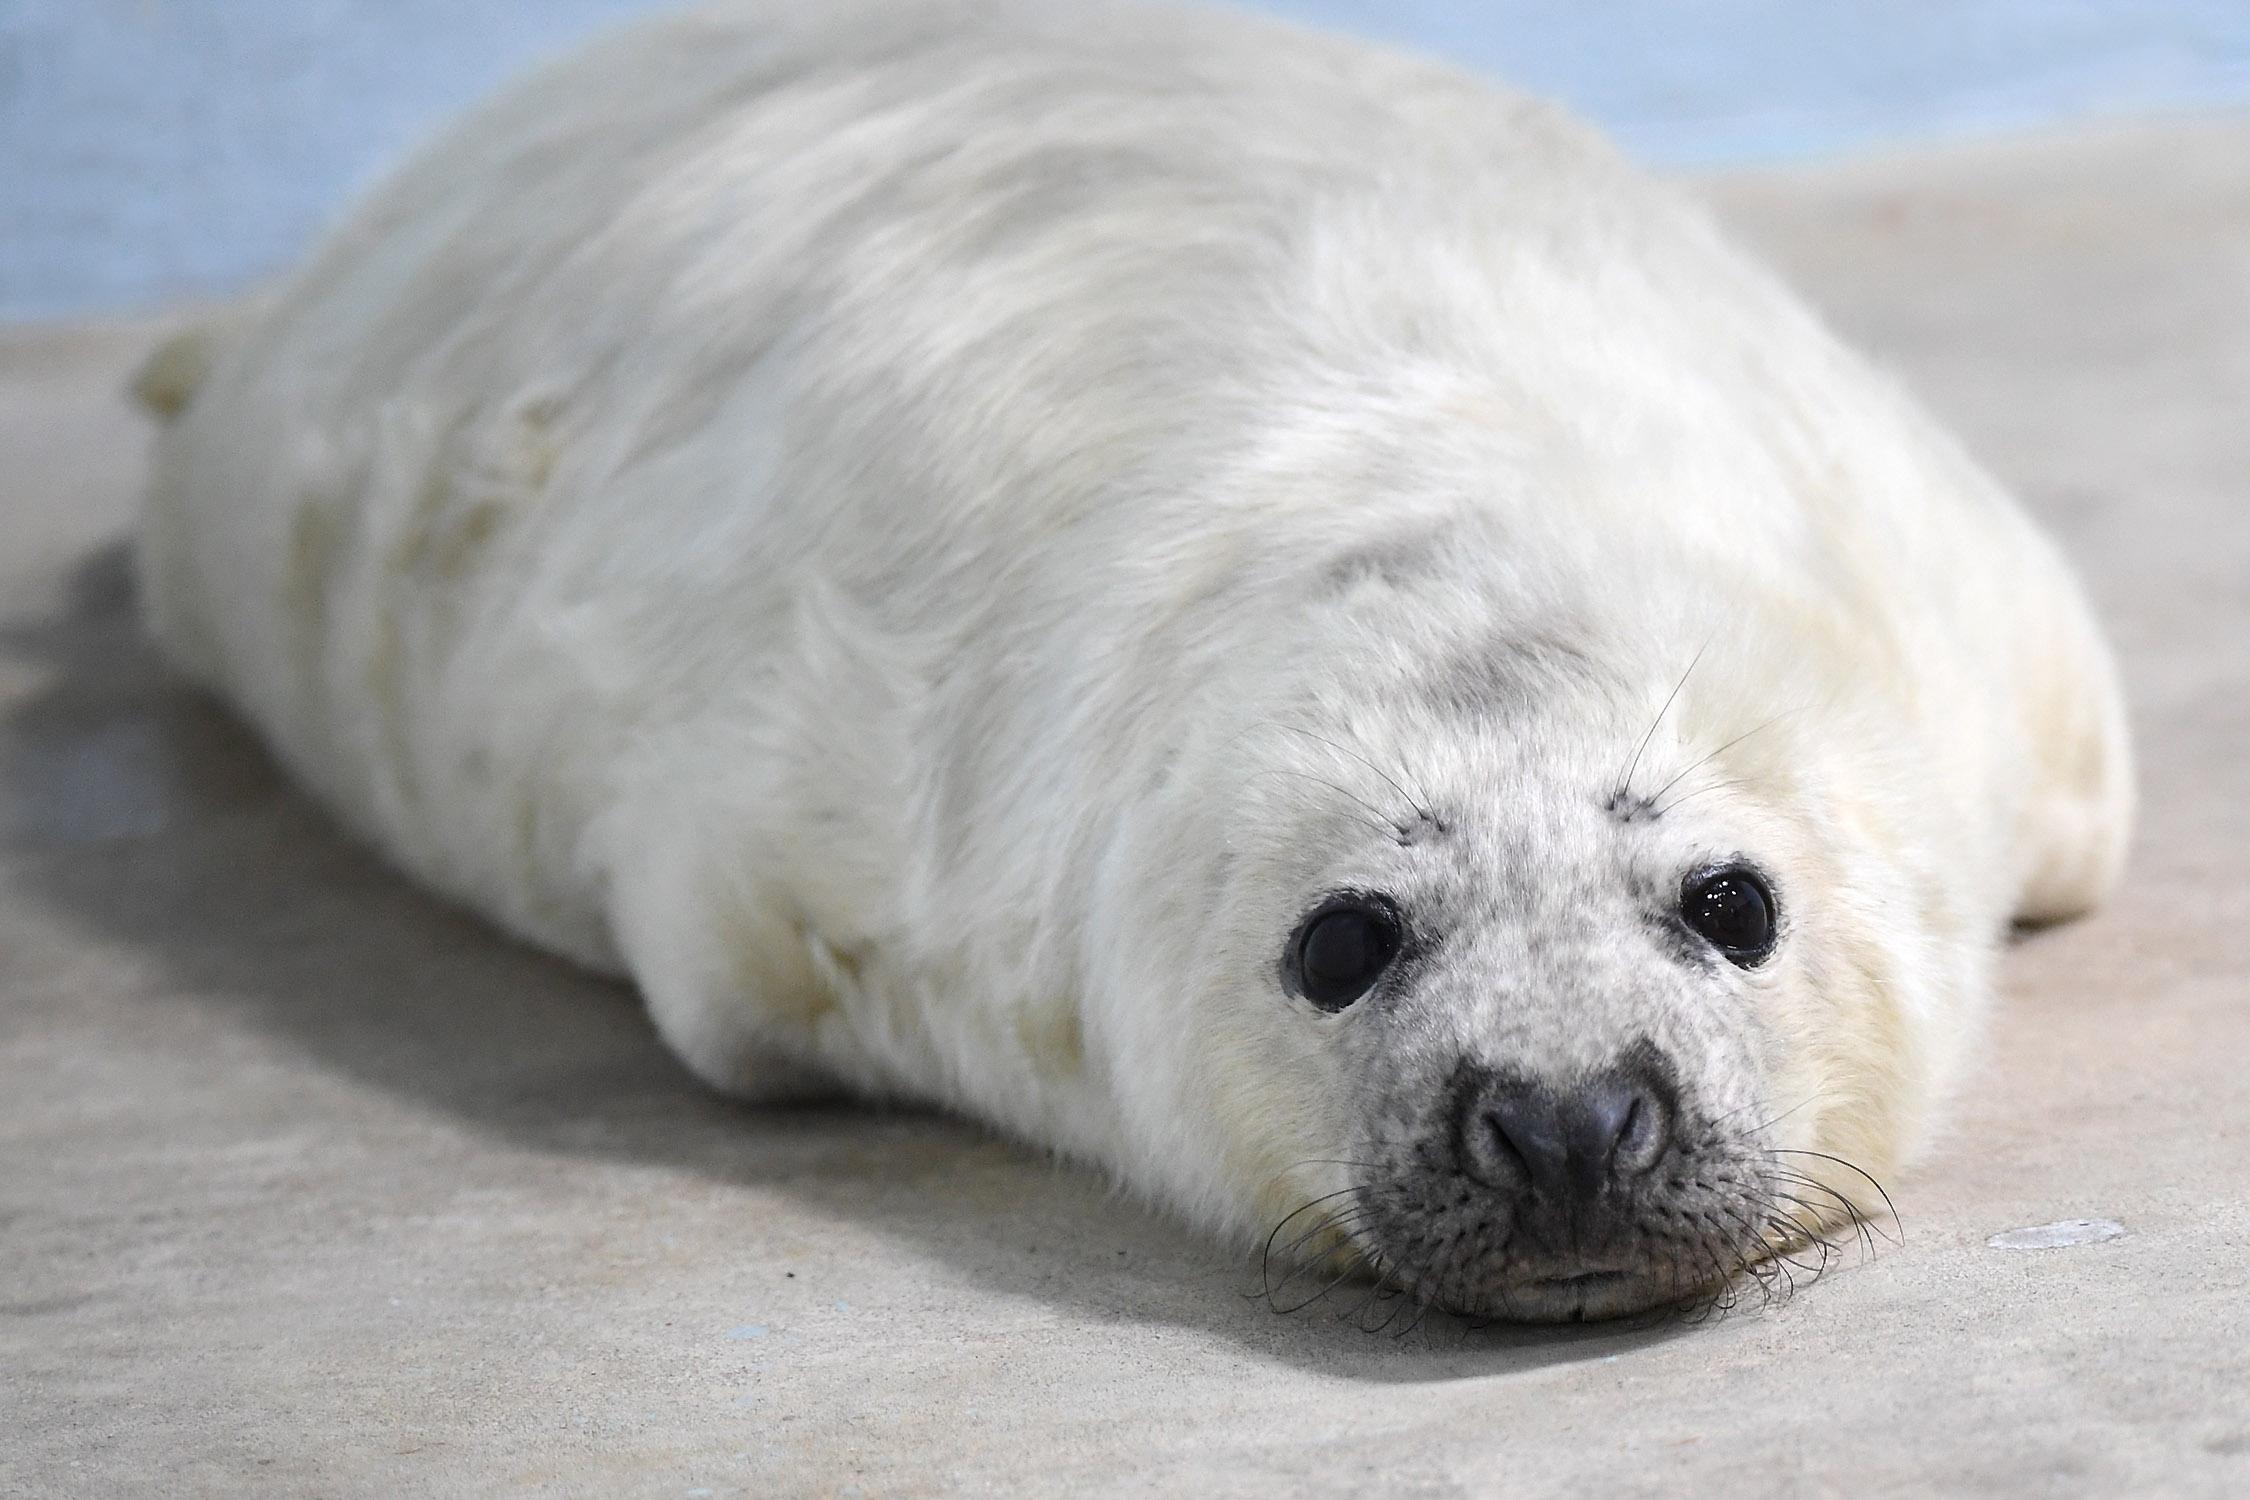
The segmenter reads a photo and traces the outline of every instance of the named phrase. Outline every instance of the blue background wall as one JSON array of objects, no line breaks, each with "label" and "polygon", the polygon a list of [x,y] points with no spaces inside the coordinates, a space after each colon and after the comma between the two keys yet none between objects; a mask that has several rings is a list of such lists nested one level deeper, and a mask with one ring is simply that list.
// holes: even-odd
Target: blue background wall
[{"label": "blue background wall", "polygon": [[[518,68],[614,20],[655,7],[650,0],[0,0],[0,319],[128,308],[231,290],[289,261],[359,183],[434,123]],[[1643,157],[1691,166],[1831,152],[1899,138],[1991,130],[2089,114],[2250,104],[2250,0],[1487,0],[1263,0],[1266,8],[1413,43],[1560,98],[1603,121]]]}]

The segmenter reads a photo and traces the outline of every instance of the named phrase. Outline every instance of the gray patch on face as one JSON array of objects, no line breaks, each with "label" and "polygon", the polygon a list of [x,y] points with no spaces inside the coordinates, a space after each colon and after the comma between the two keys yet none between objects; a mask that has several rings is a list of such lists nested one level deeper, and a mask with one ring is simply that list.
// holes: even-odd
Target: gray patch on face
[{"label": "gray patch on face", "polygon": [[1327,560],[1320,575],[1321,592],[1332,595],[1343,595],[1371,585],[1403,590],[1419,585],[1444,567],[1448,548],[1448,534],[1441,528],[1400,536],[1387,536],[1368,541]]},{"label": "gray patch on face", "polygon": [[1434,661],[1420,685],[1421,698],[1447,718],[1472,722],[1521,719],[1563,696],[1605,692],[1613,677],[1572,634],[1554,627],[1512,628],[1471,643]]}]

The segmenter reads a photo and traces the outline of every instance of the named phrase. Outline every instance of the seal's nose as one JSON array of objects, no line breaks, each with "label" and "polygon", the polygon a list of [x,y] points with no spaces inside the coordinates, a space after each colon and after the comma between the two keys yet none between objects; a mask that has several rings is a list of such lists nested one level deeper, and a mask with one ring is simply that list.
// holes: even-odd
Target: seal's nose
[{"label": "seal's nose", "polygon": [[1464,1090],[1459,1131],[1464,1169],[1489,1186],[1529,1191],[1554,1202],[1593,1198],[1614,1180],[1644,1171],[1659,1159],[1669,1138],[1669,1112],[1655,1084],[1639,1070],[1618,1067],[1562,1091],[1509,1075],[1482,1075]]}]

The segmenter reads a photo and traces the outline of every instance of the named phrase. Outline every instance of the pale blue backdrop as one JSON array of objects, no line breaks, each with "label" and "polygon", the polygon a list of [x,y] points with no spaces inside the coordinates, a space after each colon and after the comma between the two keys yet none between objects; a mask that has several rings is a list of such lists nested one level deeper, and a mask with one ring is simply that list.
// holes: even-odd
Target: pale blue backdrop
[{"label": "pale blue backdrop", "polygon": [[[654,0],[0,0],[0,319],[131,309],[174,297],[221,294],[287,262],[360,182],[434,123],[521,66]],[[2250,0],[1264,0],[1265,7],[1415,44],[1563,99],[1604,122],[1645,158],[1701,165],[1841,151],[1902,138],[1994,130],[2092,114],[2250,105]]]}]

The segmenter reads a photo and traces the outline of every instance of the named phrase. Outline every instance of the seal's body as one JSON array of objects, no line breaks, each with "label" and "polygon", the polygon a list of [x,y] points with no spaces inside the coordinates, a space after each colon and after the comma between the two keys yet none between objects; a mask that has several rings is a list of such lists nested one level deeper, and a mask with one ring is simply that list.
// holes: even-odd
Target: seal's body
[{"label": "seal's body", "polygon": [[1126,8],[803,3],[711,9],[629,31],[507,93],[427,150],[361,208],[304,273],[233,329],[154,368],[152,393],[180,409],[163,437],[141,554],[154,629],[180,664],[239,704],[295,773],[408,870],[532,941],[636,980],[669,1043],[711,1083],[758,1098],[840,1087],[944,1102],[1092,1162],[1208,1226],[1248,1234],[1327,1194],[1289,1242],[1356,1256],[1431,1300],[1530,1317],[1612,1312],[1694,1292],[1845,1210],[1849,1163],[1880,1172],[1914,1148],[1974,1032],[2005,923],[2080,911],[2113,879],[2130,813],[2113,672],[2059,559],[1985,476],[1687,207],[1556,113],[1430,64],[1245,18]]}]

